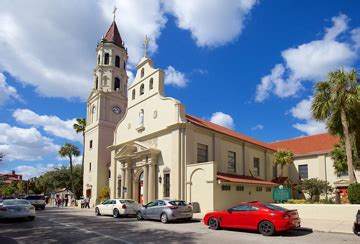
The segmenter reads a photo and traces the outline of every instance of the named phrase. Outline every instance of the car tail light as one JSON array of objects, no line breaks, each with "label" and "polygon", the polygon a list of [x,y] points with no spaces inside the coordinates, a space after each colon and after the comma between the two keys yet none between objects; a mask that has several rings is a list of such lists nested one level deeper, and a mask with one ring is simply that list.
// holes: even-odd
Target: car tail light
[{"label": "car tail light", "polygon": [[290,215],[287,213],[285,213],[283,217],[283,219],[290,219]]},{"label": "car tail light", "polygon": [[179,207],[175,206],[168,206],[167,208],[173,209],[177,209]]},{"label": "car tail light", "polygon": [[188,208],[192,210],[194,208],[190,205],[188,205]]},{"label": "car tail light", "polygon": [[0,208],[0,211],[7,211],[7,209],[5,208]]},{"label": "car tail light", "polygon": [[122,206],[122,209],[126,209],[127,207],[124,203]]}]

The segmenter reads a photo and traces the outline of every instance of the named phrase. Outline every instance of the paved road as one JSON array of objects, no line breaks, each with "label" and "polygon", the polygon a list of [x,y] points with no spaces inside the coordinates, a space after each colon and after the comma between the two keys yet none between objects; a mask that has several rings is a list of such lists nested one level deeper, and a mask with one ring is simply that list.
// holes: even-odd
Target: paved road
[{"label": "paved road", "polygon": [[115,219],[109,216],[104,216],[94,217],[93,210],[75,209],[64,209],[48,208],[43,211],[37,211],[37,216],[35,221],[5,221],[0,222],[0,243],[4,244],[19,243],[115,243],[139,243],[143,242],[164,243],[174,242],[181,243],[249,243],[279,244],[280,243],[317,243],[335,244],[344,243],[360,243],[360,237],[349,234],[343,234],[303,231],[293,231],[270,237],[265,237],[257,233],[231,230],[222,230],[216,231],[210,230],[199,221],[194,221],[190,223],[177,223],[163,224],[159,222],[151,221],[143,221],[139,222],[133,218],[125,218]]}]

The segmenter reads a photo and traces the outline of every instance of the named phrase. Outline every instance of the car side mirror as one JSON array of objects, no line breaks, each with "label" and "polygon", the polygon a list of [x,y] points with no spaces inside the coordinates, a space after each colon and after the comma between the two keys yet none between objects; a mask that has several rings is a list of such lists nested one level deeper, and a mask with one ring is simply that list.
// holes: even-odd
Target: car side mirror
[{"label": "car side mirror", "polygon": [[231,213],[230,214],[234,211],[231,209],[226,210],[229,212],[227,213]]}]

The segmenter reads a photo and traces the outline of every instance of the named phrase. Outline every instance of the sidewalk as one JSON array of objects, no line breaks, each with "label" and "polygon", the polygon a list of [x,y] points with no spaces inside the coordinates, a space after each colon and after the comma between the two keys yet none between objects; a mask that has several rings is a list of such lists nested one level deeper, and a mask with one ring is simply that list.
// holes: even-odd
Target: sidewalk
[{"label": "sidewalk", "polygon": [[[352,229],[353,225],[353,222],[349,221],[324,220],[312,219],[301,219],[301,227],[305,229],[310,229],[314,231],[328,232],[339,233],[353,233]],[[200,219],[202,221],[205,214],[203,213],[194,213],[193,217],[196,219]]]}]

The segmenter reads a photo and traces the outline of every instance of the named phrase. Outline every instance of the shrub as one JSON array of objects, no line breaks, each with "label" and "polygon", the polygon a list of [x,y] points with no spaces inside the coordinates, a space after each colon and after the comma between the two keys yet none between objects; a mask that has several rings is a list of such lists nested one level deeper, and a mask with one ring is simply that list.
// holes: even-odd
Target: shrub
[{"label": "shrub", "polygon": [[360,183],[353,183],[355,184],[350,184],[348,188],[348,200],[349,200],[351,204],[360,204]]},{"label": "shrub", "polygon": [[319,201],[319,199],[318,199],[321,194],[330,193],[332,192],[332,188],[327,181],[324,181],[317,178],[312,178],[310,179],[306,179],[300,182],[298,186],[297,185],[297,189],[309,195],[310,196],[310,200],[314,202],[315,201]]},{"label": "shrub", "polygon": [[106,186],[102,188],[99,195],[100,202],[101,202],[110,198],[110,188],[107,186]]}]

